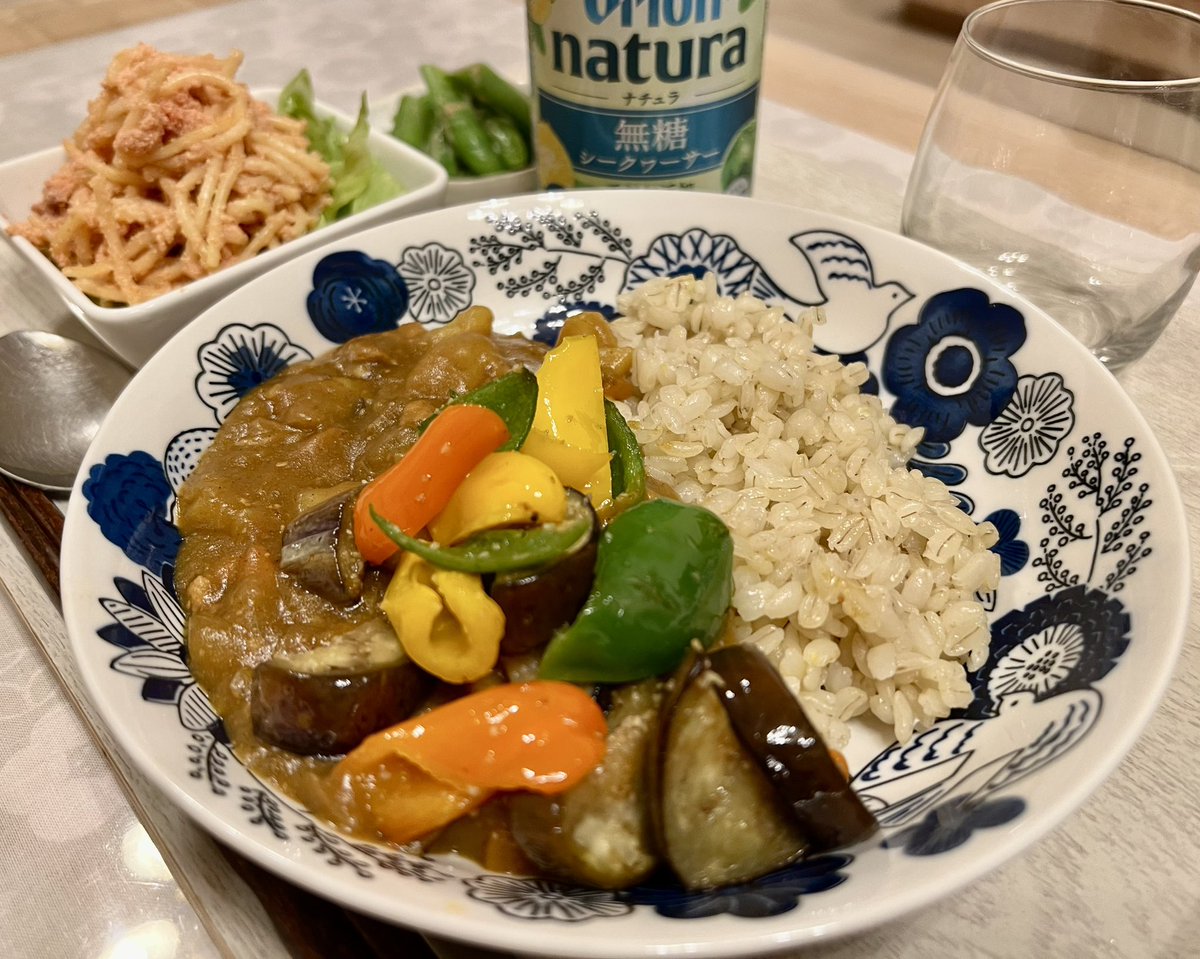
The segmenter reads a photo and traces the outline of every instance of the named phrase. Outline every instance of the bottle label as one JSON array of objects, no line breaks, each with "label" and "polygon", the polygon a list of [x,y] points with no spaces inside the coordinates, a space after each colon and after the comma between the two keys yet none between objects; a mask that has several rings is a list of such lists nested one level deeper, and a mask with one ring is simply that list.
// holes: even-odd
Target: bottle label
[{"label": "bottle label", "polygon": [[536,152],[541,187],[612,186],[672,187],[748,194],[751,182],[766,0],[528,0]]}]

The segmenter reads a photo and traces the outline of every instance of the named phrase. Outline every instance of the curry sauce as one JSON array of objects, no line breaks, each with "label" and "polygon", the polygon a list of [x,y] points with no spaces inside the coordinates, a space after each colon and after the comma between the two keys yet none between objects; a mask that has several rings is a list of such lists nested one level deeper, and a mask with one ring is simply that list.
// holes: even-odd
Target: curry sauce
[{"label": "curry sauce", "polygon": [[491,335],[488,311],[476,311],[443,328],[432,331],[415,324],[356,339],[319,358],[292,365],[245,397],[229,416],[179,494],[178,523],[183,539],[174,576],[187,620],[187,645],[191,670],[223,720],[236,754],[257,775],[349,831],[356,831],[354,812],[329,795],[325,781],[334,759],[293,754],[256,738],[250,717],[250,688],[255,667],[276,655],[314,649],[329,639],[377,616],[390,568],[367,568],[360,600],[345,607],[321,598],[279,569],[283,529],[314,502],[349,486],[361,485],[396,462],[417,438],[420,425],[450,399],[520,367],[536,366],[545,348],[522,337]]}]

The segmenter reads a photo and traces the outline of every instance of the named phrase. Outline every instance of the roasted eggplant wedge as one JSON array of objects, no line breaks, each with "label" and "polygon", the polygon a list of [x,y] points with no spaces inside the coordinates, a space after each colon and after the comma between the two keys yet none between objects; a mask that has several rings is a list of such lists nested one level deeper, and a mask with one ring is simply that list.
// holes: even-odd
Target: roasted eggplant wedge
[{"label": "roasted eggplant wedge", "polygon": [[718,697],[703,657],[695,657],[676,674],[674,693],[664,705],[659,737],[659,752],[653,778],[653,799],[659,845],[668,863],[684,886],[692,890],[711,889],[754,879],[802,857],[808,846],[799,825],[765,773],[743,747]]},{"label": "roasted eggplant wedge", "polygon": [[506,655],[521,654],[544,646],[558,629],[573,621],[591,592],[597,555],[599,521],[586,497],[574,490],[567,490],[570,510],[590,512],[593,520],[592,536],[565,556],[548,565],[533,569],[496,574],[489,588],[489,595],[499,605],[505,616],[505,630],[501,643],[501,652]]},{"label": "roasted eggplant wedge", "polygon": [[612,689],[612,704],[607,716],[609,730],[604,761],[580,783],[562,795],[515,794],[510,800],[511,830],[524,855],[546,873],[565,880],[608,889],[626,888],[645,879],[658,864],[644,770],[655,735],[660,683],[650,680]]},{"label": "roasted eggplant wedge", "polygon": [[755,647],[739,643],[714,650],[703,656],[705,669],[717,680],[712,684],[739,739],[789,805],[807,841],[809,854],[851,845],[868,837],[878,829],[875,819],[858,798],[799,704],[765,655]]},{"label": "roasted eggplant wedge", "polygon": [[737,644],[693,654],[673,677],[661,711],[657,762],[650,764],[656,832],[662,853],[683,884],[690,889],[712,888],[757,878],[798,858],[862,842],[878,829],[874,818],[857,797],[800,705],[769,661],[756,647]]},{"label": "roasted eggplant wedge", "polygon": [[312,592],[332,602],[345,605],[356,602],[362,594],[363,561],[353,541],[353,506],[361,488],[356,485],[306,510],[284,529],[279,568]]},{"label": "roasted eggplant wedge", "polygon": [[346,752],[371,733],[409,717],[429,689],[430,678],[407,658],[392,628],[384,621],[373,619],[311,651],[273,657],[255,668],[251,692],[251,715],[255,734],[261,739],[296,753],[307,755],[336,755]]}]

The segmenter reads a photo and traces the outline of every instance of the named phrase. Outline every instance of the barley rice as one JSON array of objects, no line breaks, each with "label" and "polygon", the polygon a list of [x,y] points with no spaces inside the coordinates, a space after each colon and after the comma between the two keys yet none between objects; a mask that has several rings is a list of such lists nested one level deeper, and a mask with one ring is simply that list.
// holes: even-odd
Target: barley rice
[{"label": "barley rice", "polygon": [[636,348],[633,379],[642,396],[625,410],[645,453],[647,474],[674,488],[680,499],[712,509],[731,527],[735,551],[734,592],[737,637],[767,651],[830,745],[842,749],[851,735],[848,720],[869,712],[892,728],[901,741],[971,700],[966,671],[983,665],[989,637],[986,614],[974,593],[995,588],[999,575],[995,528],[966,517],[943,484],[905,466],[921,439],[921,431],[895,422],[872,395],[859,392],[868,370],[812,351],[813,313],[794,322],[750,296],[718,297],[712,278],[681,277],[651,281],[618,301],[621,317],[612,326],[622,343]]}]

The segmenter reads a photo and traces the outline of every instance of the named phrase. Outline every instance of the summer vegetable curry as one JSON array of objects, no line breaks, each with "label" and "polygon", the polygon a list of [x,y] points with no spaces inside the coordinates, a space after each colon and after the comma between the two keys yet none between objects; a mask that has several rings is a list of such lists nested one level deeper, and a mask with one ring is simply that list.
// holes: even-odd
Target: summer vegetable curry
[{"label": "summer vegetable curry", "polygon": [[646,487],[637,440],[613,399],[629,397],[631,357],[596,314],[572,318],[552,350],[518,337],[493,335],[491,312],[475,306],[441,330],[412,325],[351,341],[321,358],[292,366],[241,400],[180,492],[177,584],[187,617],[188,663],[224,722],[238,756],[256,773],[351,835],[473,855],[489,868],[546,875],[605,888],[628,887],[667,867],[689,888],[710,888],[754,878],[803,856],[860,840],[876,827],[776,671],[759,651],[727,641],[733,542],[717,516]]}]

